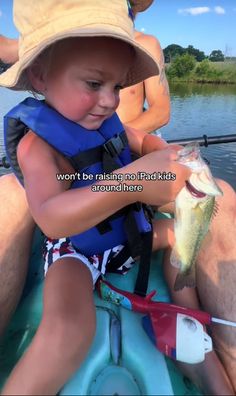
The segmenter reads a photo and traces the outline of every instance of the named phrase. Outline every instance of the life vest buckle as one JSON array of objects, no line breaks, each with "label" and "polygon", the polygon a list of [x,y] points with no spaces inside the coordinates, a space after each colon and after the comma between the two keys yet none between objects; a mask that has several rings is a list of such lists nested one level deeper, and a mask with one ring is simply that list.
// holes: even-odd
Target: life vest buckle
[{"label": "life vest buckle", "polygon": [[125,143],[122,139],[121,135],[120,134],[116,134],[115,136],[111,138],[105,143],[104,143],[103,147],[108,154],[112,157],[116,157],[117,156],[122,152],[125,147]]}]

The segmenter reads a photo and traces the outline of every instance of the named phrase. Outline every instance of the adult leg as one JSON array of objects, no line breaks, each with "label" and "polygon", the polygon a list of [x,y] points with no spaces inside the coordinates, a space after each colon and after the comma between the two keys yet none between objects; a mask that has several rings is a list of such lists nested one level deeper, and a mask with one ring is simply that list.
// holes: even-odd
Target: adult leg
[{"label": "adult leg", "polygon": [[[207,354],[204,362],[192,365],[178,362],[177,363],[182,372],[188,376],[205,394],[223,395],[234,395],[233,389],[225,370],[214,351]],[[174,292],[174,283],[178,270],[170,264],[170,258],[171,248],[168,248],[165,253],[164,260],[164,273],[169,287],[172,300],[175,304],[192,308],[199,309],[199,304],[197,294],[195,289],[184,288],[182,291]],[[173,246],[174,241],[173,220],[157,220],[154,225],[154,239],[153,244],[154,250],[161,248],[165,248],[169,246]]]},{"label": "adult leg", "polygon": [[[233,395],[235,394],[226,371],[227,368],[223,366],[215,351],[206,354],[204,362],[197,364],[191,364],[176,362],[181,371],[192,380],[195,385],[206,395]],[[176,292],[174,290],[174,284],[178,270],[170,264],[170,257],[171,249],[169,249],[165,252],[164,259],[164,273],[168,284],[172,302],[178,305],[200,310],[200,307],[196,289],[184,288],[183,290]]]},{"label": "adult leg", "polygon": [[0,336],[1,336],[19,300],[23,288],[28,267],[28,262],[34,226],[33,220],[29,212],[24,190],[19,183],[13,174],[0,176],[0,236],[1,241],[0,246]]},{"label": "adult leg", "polygon": [[43,318],[37,332],[29,348],[18,363],[12,373],[2,392],[5,395],[21,394],[28,395],[53,395],[57,393],[64,384],[79,366],[85,357],[91,344],[95,331],[95,309],[93,301],[93,283],[91,274],[88,268],[76,258],[70,258],[66,257],[55,262],[49,269],[45,280]]},{"label": "adult leg", "polygon": [[[223,197],[218,199],[218,211],[212,222],[210,238],[208,238],[207,244],[205,243],[198,257],[197,286],[200,299],[203,308],[213,316],[230,320],[236,322],[236,296],[235,292],[236,278],[236,245],[235,241],[236,229],[236,196],[235,191],[226,183],[220,180],[219,184],[224,193]],[[236,392],[236,328],[216,324],[211,326],[215,347],[227,371]]]}]

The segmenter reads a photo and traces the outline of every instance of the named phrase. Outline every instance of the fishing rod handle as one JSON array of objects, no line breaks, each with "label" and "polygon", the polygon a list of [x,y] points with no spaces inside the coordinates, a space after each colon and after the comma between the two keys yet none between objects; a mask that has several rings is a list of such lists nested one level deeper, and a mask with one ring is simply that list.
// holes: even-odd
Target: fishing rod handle
[{"label": "fishing rod handle", "polygon": [[187,316],[193,317],[198,320],[201,324],[205,325],[211,323],[211,316],[206,312],[194,309],[191,309],[183,307],[168,303],[153,301],[151,299],[156,293],[153,291],[145,297],[141,297],[132,293],[125,291],[119,289],[112,285],[108,282],[102,279],[100,279],[97,284],[98,292],[101,298],[107,301],[111,302],[130,310],[141,313],[153,314],[153,315],[157,314],[164,313],[172,315],[176,315],[180,313]]},{"label": "fishing rod handle", "polygon": [[208,147],[208,145],[219,144],[236,142],[236,134],[225,135],[217,136],[208,136],[204,134],[202,137],[195,137],[185,138],[181,139],[167,140],[168,143],[173,143],[177,144],[184,145],[188,144],[192,142],[198,142],[200,146],[203,146]]},{"label": "fishing rod handle", "polygon": [[169,303],[161,302],[156,302],[152,301],[149,305],[149,313],[155,313],[155,312],[159,313],[161,312],[174,315],[181,314],[192,317],[199,321],[202,325],[208,325],[212,322],[210,314],[204,311],[184,307]]}]

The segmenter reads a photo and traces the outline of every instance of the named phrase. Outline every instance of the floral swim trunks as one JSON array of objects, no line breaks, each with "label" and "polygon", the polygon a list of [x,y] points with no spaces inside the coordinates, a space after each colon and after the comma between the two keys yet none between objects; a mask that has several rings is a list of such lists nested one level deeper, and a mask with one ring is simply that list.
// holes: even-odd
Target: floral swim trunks
[{"label": "floral swim trunks", "polygon": [[113,272],[123,274],[127,273],[130,268],[132,267],[135,262],[131,256],[127,247],[122,245],[119,245],[111,249],[106,250],[100,255],[94,255],[87,257],[81,253],[78,249],[73,246],[69,238],[65,238],[55,239],[46,238],[43,245],[43,257],[45,262],[44,267],[45,276],[50,265],[52,265],[56,261],[62,258],[69,257],[77,258],[86,265],[89,269],[91,273],[93,280],[94,286],[99,276],[106,274],[104,272]]}]

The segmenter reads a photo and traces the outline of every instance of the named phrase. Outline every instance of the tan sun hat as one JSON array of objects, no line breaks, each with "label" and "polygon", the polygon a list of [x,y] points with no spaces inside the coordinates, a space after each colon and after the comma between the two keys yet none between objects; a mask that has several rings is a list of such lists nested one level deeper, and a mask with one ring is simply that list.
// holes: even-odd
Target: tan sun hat
[{"label": "tan sun hat", "polygon": [[150,7],[154,0],[130,0],[130,3],[133,10],[135,14],[141,12],[145,11],[146,9]]},{"label": "tan sun hat", "polygon": [[6,87],[16,90],[27,90],[31,88],[27,86],[27,77],[25,78],[25,70],[45,48],[59,40],[70,37],[112,37],[126,42],[133,46],[135,53],[135,60],[127,75],[125,86],[129,86],[144,80],[159,73],[159,66],[152,56],[139,44],[135,42],[132,15],[128,0],[19,0],[15,0],[13,12],[15,24],[20,34],[19,45],[19,60],[5,72],[0,75],[0,85]]}]

